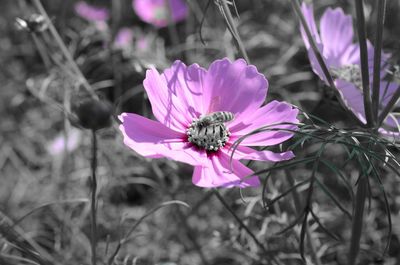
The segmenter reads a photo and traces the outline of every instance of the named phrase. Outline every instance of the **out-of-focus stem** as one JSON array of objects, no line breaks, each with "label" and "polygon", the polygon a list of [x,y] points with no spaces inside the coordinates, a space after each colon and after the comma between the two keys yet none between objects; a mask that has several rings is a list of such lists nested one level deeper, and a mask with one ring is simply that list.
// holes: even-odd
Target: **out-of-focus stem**
[{"label": "out-of-focus stem", "polygon": [[51,65],[49,57],[46,53],[43,46],[39,40],[39,39],[36,33],[34,32],[32,32],[31,35],[35,45],[38,51],[40,56],[42,59],[44,64],[47,69],[50,69],[50,65]]},{"label": "out-of-focus stem", "polygon": [[227,0],[219,0],[221,7],[222,8],[227,25],[230,30],[232,35],[236,42],[237,46],[241,53],[243,57],[247,62],[248,63],[250,63],[250,61],[247,53],[242,40],[235,24],[230,10],[227,3]]},{"label": "out-of-focus stem", "polygon": [[96,265],[97,263],[97,256],[96,252],[97,240],[97,229],[96,208],[96,204],[97,182],[96,174],[97,162],[97,142],[96,131],[92,129],[92,153],[91,168],[92,172],[91,187],[91,246],[92,254],[91,259],[92,261],[92,265]]},{"label": "out-of-focus stem", "polygon": [[173,47],[174,47],[178,46],[180,42],[178,33],[175,22],[173,19],[173,14],[172,5],[169,0],[168,3],[168,28],[169,36],[170,36]]},{"label": "out-of-focus stem", "polygon": [[98,97],[95,93],[77,65],[74,60],[71,54],[64,43],[53,24],[49,17],[40,0],[32,0],[33,3],[38,10],[41,15],[45,18],[47,24],[48,24],[51,35],[52,35],[63,54],[70,66],[75,72],[75,74],[79,76],[79,81],[84,87],[87,91],[94,99],[98,99]]},{"label": "out-of-focus stem", "polygon": [[110,38],[108,42],[108,46],[109,54],[112,66],[113,75],[114,83],[114,87],[113,92],[114,100],[118,100],[122,93],[122,89],[121,84],[122,77],[120,69],[118,67],[118,61],[113,51],[113,47],[120,23],[121,17],[121,13],[122,9],[121,0],[112,0],[111,4],[112,10],[112,17],[111,34]]}]

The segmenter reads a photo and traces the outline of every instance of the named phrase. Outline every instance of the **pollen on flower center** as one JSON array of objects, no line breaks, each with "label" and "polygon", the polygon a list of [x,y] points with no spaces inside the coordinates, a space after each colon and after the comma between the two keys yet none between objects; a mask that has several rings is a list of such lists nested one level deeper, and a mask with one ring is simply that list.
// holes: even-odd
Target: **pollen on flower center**
[{"label": "pollen on flower center", "polygon": [[188,141],[194,144],[200,148],[204,149],[208,151],[217,151],[224,146],[229,139],[230,133],[228,129],[223,122],[228,121],[233,119],[233,114],[226,112],[219,112],[204,116],[199,119],[194,119],[193,121],[187,130]]},{"label": "pollen on flower center", "polygon": [[164,7],[159,7],[155,8],[154,13],[154,18],[159,20],[168,19],[169,15],[169,13],[168,8],[163,6]]},{"label": "pollen on flower center", "polygon": [[360,67],[358,65],[350,64],[351,65],[346,65],[338,68],[332,67],[330,69],[334,78],[341,79],[348,82],[353,83],[357,88],[362,90],[362,80]]}]

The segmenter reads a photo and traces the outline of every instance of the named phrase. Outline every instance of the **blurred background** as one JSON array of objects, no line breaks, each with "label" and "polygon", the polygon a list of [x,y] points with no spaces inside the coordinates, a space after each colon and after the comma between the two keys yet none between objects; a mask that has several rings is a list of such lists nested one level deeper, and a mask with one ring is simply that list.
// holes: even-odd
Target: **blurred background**
[{"label": "blurred background", "polygon": [[[162,27],[144,22],[133,9],[131,0],[88,1],[84,3],[108,11],[108,20],[87,18],[76,10],[78,1],[42,0],[43,5],[74,60],[97,94],[112,103],[114,117],[112,126],[99,131],[98,194],[99,264],[106,264],[120,240],[141,217],[162,203],[173,200],[179,200],[188,204],[190,208],[179,205],[167,205],[141,221],[119,251],[113,264],[198,264],[221,265],[270,264],[266,257],[273,256],[278,264],[302,264],[299,249],[300,226],[294,226],[282,234],[278,233],[296,220],[297,210],[290,193],[267,209],[261,199],[272,200],[293,186],[287,175],[298,183],[309,176],[312,165],[300,163],[289,170],[277,170],[270,175],[266,189],[223,189],[221,193],[231,208],[266,248],[267,256],[210,190],[195,187],[191,181],[192,167],[164,159],[152,160],[141,157],[123,144],[116,117],[122,112],[131,112],[151,117],[151,110],[142,85],[146,68],[154,66],[161,71],[178,59],[188,64],[196,63],[207,68],[212,61],[225,57],[232,59],[242,57],[215,1],[184,1],[189,13],[184,19]],[[47,32],[31,32],[16,24],[17,17],[24,20],[39,12],[30,0],[0,1],[0,157],[0,264],[44,264],[23,252],[21,244],[27,244],[53,264],[90,264],[90,206],[88,202],[90,186],[91,133],[73,126],[66,115],[82,97],[83,88],[76,80],[58,45]],[[333,92],[312,72],[300,33],[298,21],[288,1],[258,0],[236,1],[236,7],[229,5],[250,60],[269,80],[268,101],[276,99],[286,101],[338,127],[355,126],[335,98]],[[337,205],[334,200],[351,212],[352,202],[351,193],[333,171],[321,166],[317,172],[321,184],[313,195],[313,209],[326,229],[338,238],[333,238],[315,221],[310,221],[311,240],[323,264],[345,264],[351,221]],[[389,229],[385,205],[380,186],[371,184],[371,196],[361,248],[361,264],[400,264],[400,217],[399,213],[400,193],[398,178],[388,170],[381,169],[392,216],[393,229],[392,242],[385,260],[379,258],[387,241]],[[384,51],[393,53],[392,63],[397,65],[400,48],[400,6],[398,1],[388,1],[384,35]],[[357,170],[354,164],[346,162],[345,150],[332,143],[324,156],[336,165],[351,185],[357,180]],[[315,12],[318,18],[327,7],[342,7],[346,13],[355,14],[352,1],[315,1]],[[372,41],[375,33],[372,19],[375,15],[373,1],[365,1],[368,35]],[[319,146],[311,143],[295,150],[296,156],[303,158],[317,150]],[[310,265],[314,263],[307,242],[305,255]],[[267,168],[272,165],[252,163],[253,170]],[[297,188],[301,197],[306,190],[307,184]]]}]

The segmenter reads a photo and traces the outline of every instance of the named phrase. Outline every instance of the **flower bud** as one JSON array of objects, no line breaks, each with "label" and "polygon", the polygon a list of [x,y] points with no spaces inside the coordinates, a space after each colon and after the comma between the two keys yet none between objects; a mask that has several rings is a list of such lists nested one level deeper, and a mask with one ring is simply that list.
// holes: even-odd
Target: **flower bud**
[{"label": "flower bud", "polygon": [[32,14],[31,16],[26,19],[16,18],[16,22],[15,22],[17,29],[21,30],[25,30],[31,32],[36,33],[45,31],[48,27],[47,21],[46,20],[42,15],[38,14]]},{"label": "flower bud", "polygon": [[102,100],[97,100],[90,98],[86,98],[77,103],[75,107],[75,112],[79,120],[79,124],[83,127],[87,129],[96,130],[104,128],[110,126],[111,123],[112,107],[110,103],[106,101]]}]

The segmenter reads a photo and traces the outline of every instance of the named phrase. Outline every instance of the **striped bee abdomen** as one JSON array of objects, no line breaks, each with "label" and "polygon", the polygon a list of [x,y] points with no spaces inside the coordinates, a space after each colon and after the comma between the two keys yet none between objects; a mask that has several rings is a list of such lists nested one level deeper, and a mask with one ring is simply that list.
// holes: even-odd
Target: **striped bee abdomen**
[{"label": "striped bee abdomen", "polygon": [[197,120],[194,120],[189,128],[187,129],[188,141],[203,149],[205,149],[208,151],[217,151],[226,144],[229,138],[230,134],[227,128],[224,123],[230,121],[234,119],[234,114],[230,112],[224,111],[215,112],[202,116]]}]

